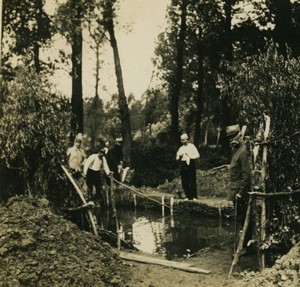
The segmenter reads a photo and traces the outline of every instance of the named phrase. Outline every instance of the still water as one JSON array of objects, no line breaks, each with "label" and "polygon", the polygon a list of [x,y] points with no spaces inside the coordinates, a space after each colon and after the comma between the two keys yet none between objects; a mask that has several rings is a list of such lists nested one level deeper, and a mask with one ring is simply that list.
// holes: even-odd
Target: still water
[{"label": "still water", "polygon": [[[190,256],[194,253],[208,247],[220,247],[233,236],[233,223],[216,219],[200,217],[193,217],[183,214],[174,214],[174,216],[169,216],[163,217],[159,211],[147,210],[118,210],[117,213],[120,229],[119,231],[122,239],[132,243],[138,250],[152,254],[156,254],[168,259],[172,259],[178,257],[186,257]],[[116,233],[116,221],[108,211],[106,213],[97,215],[98,222],[102,228],[109,230]]]}]

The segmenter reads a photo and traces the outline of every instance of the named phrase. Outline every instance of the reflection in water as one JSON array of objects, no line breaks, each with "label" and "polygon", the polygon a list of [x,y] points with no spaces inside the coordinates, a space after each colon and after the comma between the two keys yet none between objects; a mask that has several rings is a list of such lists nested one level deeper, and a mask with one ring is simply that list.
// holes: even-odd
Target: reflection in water
[{"label": "reflection in water", "polygon": [[[118,210],[118,217],[121,228],[121,238],[134,244],[136,248],[144,252],[154,254],[158,254],[168,259],[179,257],[188,256],[206,247],[222,245],[232,235],[233,231],[229,224],[221,224],[220,219],[197,218],[181,214],[176,214],[171,217],[161,217],[161,213],[147,210],[140,210],[136,211],[130,210]],[[115,219],[112,218],[111,214],[105,213],[97,216],[99,222],[101,222],[102,227],[116,233],[116,226]]]}]

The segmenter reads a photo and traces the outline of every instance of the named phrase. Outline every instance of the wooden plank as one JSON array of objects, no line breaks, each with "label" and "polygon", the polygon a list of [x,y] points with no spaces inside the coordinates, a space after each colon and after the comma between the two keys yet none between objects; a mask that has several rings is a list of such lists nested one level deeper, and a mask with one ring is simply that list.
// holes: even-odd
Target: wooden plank
[{"label": "wooden plank", "polygon": [[194,267],[190,264],[183,262],[177,262],[158,258],[154,258],[142,255],[129,253],[121,252],[120,253],[120,258],[124,259],[125,260],[134,261],[142,263],[158,265],[169,267],[180,270],[188,272],[203,274],[207,274],[205,275],[211,274],[211,271]]},{"label": "wooden plank", "polygon": [[[62,165],[61,166],[63,170],[74,187],[79,196],[81,200],[84,205],[87,205],[87,203],[83,194],[81,191],[81,190],[77,184],[68,170]],[[92,227],[93,232],[97,237],[98,235],[96,224],[92,213],[90,209],[87,209],[86,211]]]}]

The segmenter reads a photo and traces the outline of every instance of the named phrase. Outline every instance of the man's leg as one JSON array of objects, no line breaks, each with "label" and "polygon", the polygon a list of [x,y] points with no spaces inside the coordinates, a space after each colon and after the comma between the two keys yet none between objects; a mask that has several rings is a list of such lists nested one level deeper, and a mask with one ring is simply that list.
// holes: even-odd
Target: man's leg
[{"label": "man's leg", "polygon": [[188,176],[187,165],[183,163],[181,169],[181,177],[182,187],[185,193],[186,198],[191,199],[193,199],[189,197],[191,197],[190,191],[189,180]]},{"label": "man's leg", "polygon": [[196,174],[196,168],[195,163],[192,159],[191,161],[188,170],[188,174],[190,189],[190,193],[191,199],[196,198],[197,200],[197,191]]},{"label": "man's leg", "polygon": [[92,199],[93,183],[93,177],[92,170],[88,169],[90,170],[87,171],[86,184],[88,188],[87,190],[88,196],[88,200],[91,200]]}]

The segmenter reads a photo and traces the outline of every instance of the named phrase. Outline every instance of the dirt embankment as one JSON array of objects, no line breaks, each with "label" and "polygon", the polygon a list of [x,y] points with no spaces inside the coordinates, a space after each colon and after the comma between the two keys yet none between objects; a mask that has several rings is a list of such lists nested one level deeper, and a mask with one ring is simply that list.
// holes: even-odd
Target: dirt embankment
[{"label": "dirt embankment", "polygon": [[6,206],[0,206],[0,287],[37,286],[115,286],[125,286],[127,280],[125,267],[117,255],[108,244],[103,242],[90,233],[79,230],[76,225],[71,223],[60,216],[54,214],[48,206],[48,201],[45,199],[32,199],[24,197],[11,199]]},{"label": "dirt embankment", "polygon": [[79,230],[76,225],[53,213],[45,199],[35,199],[24,197],[12,198],[5,206],[0,206],[0,287],[38,286],[49,287],[82,286],[93,287],[108,286],[144,287],[209,286],[213,287],[226,286],[236,287],[241,286],[254,287],[258,286],[262,287],[281,286],[296,287],[300,286],[300,245],[295,246],[290,253],[279,259],[273,268],[266,269],[261,273],[254,272],[253,265],[256,257],[241,258],[231,280],[227,277],[232,258],[231,259],[232,245],[226,244],[201,250],[191,258],[179,259],[192,264],[196,267],[212,271],[210,275],[190,273],[161,266],[129,262],[123,263],[111,247],[90,233]]}]

